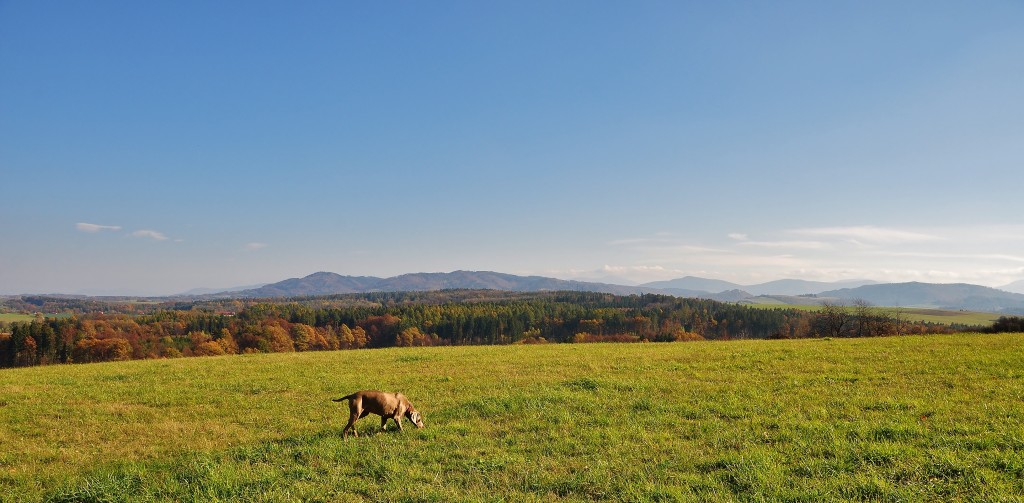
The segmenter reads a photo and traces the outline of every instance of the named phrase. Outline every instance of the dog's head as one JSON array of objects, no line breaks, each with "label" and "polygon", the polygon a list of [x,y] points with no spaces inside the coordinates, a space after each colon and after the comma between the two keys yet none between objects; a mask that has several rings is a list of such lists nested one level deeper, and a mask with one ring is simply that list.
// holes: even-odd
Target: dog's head
[{"label": "dog's head", "polygon": [[406,411],[406,417],[418,428],[423,428],[424,424],[420,412],[411,408]]}]

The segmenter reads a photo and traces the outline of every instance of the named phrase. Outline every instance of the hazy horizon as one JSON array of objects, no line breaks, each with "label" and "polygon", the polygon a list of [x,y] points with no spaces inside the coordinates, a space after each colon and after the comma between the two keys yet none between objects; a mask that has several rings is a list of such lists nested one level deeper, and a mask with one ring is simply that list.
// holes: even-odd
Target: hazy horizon
[{"label": "hazy horizon", "polygon": [[[247,290],[253,289],[287,280],[304,278],[311,275],[322,273],[334,273],[330,271],[316,271],[302,276],[283,278],[270,282],[241,285],[211,287],[207,286],[200,286],[181,291],[169,292],[161,292],[138,290],[123,290],[116,289],[106,290],[97,288],[74,291],[51,292],[41,291],[32,292],[0,293],[0,295],[73,295],[96,296],[114,296],[164,297],[182,295],[197,295]],[[658,280],[647,282],[635,282],[611,276],[600,276],[596,274],[592,276],[582,276],[555,278],[565,280],[626,286],[649,286],[653,288],[675,288],[665,286],[649,285],[661,281],[681,280],[692,278],[699,280],[724,281],[717,278],[689,276],[671,278],[667,280]],[[845,288],[850,284],[858,285],[863,283],[876,284],[885,284],[890,282],[879,281],[868,278],[832,280],[820,283],[834,284],[836,289]],[[816,280],[803,280],[799,278],[778,278],[755,283],[731,283],[738,287],[754,287],[778,281],[803,281],[816,282]],[[996,285],[992,288],[1011,287],[1005,291],[1024,293],[1024,286],[1018,283],[1024,283],[1018,280],[1017,284]],[[399,276],[407,274],[442,274],[453,273],[458,271],[421,271],[394,275]],[[725,289],[687,288],[715,293],[719,293]],[[482,273],[491,272],[506,274],[501,271],[468,271]],[[371,275],[341,275],[345,276],[373,276]],[[933,284],[954,284],[937,282]],[[775,293],[785,295],[782,291]]]},{"label": "hazy horizon", "polygon": [[1024,201],[1017,194],[1024,178],[1024,3],[994,2],[753,2],[740,5],[699,2],[608,4],[585,2],[288,3],[180,2],[0,3],[0,235],[0,294],[102,292],[154,295],[275,282],[320,271],[386,277],[408,273],[475,270],[582,280],[644,282],[695,276],[751,285],[779,279],[962,283],[999,287],[1024,278]]}]

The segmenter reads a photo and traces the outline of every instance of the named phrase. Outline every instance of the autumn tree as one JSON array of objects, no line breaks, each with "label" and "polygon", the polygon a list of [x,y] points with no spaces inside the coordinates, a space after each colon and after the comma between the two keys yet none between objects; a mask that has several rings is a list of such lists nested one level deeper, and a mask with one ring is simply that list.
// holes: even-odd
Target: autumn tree
[{"label": "autumn tree", "polygon": [[269,324],[264,327],[265,335],[270,351],[275,352],[291,352],[295,350],[295,346],[293,341],[288,332],[277,324]]},{"label": "autumn tree", "polygon": [[398,317],[388,313],[380,316],[371,316],[364,319],[358,324],[365,329],[367,339],[367,345],[374,347],[383,347],[391,345],[400,331],[401,319]]},{"label": "autumn tree", "polygon": [[212,336],[204,331],[191,331],[188,335],[190,342],[191,347],[195,348],[204,343],[212,341]]},{"label": "autumn tree", "polygon": [[345,324],[341,324],[338,331],[338,336],[339,344],[341,348],[347,349],[355,347],[355,340],[352,329],[351,329]]},{"label": "autumn tree", "polygon": [[679,327],[674,334],[674,341],[680,342],[701,341],[706,339],[702,336],[694,332],[689,332]]},{"label": "autumn tree", "polygon": [[125,361],[131,359],[132,355],[132,348],[130,344],[127,340],[120,338],[110,338],[102,339],[90,338],[78,341],[75,346],[73,354],[75,361],[81,363],[112,361]]},{"label": "autumn tree", "polygon": [[367,333],[361,326],[357,326],[352,329],[353,339],[353,343],[352,348],[356,349],[366,347],[368,340]]},{"label": "autumn tree", "polygon": [[394,344],[397,347],[411,347],[413,343],[414,335],[414,331],[418,333],[418,329],[414,328],[407,328],[396,334]]},{"label": "autumn tree", "polygon": [[316,339],[316,332],[314,328],[308,325],[301,323],[297,323],[293,325],[292,324],[291,335],[294,342],[295,351],[308,351],[315,345]]},{"label": "autumn tree", "polygon": [[336,350],[340,348],[340,345],[337,334],[333,327],[329,325],[322,327],[316,327],[317,343],[315,349],[320,350]]},{"label": "autumn tree", "polygon": [[15,348],[15,366],[28,366],[37,365],[39,361],[37,353],[38,351],[38,346],[35,340],[32,336],[25,336]]},{"label": "autumn tree", "polygon": [[214,340],[222,349],[225,354],[237,354],[239,351],[239,346],[229,330],[226,328],[222,328],[218,338]]},{"label": "autumn tree", "polygon": [[422,346],[427,346],[432,345],[433,341],[431,337],[421,331],[416,327],[408,327],[410,328],[403,329],[396,337],[395,345],[399,347]]},{"label": "autumn tree", "polygon": [[126,361],[131,359],[132,355],[132,348],[129,342],[122,338],[116,338],[100,341],[102,342],[103,354],[107,361]]},{"label": "autumn tree", "polygon": [[218,356],[226,354],[223,347],[215,341],[210,340],[200,344],[193,349],[193,356]]}]

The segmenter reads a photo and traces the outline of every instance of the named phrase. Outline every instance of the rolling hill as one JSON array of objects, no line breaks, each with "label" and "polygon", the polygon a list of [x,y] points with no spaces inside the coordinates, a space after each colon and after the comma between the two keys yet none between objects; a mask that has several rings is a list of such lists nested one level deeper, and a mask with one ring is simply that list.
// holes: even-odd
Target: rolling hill
[{"label": "rolling hill", "polygon": [[819,296],[845,300],[862,299],[874,305],[887,306],[922,307],[946,309],[959,309],[991,312],[1024,313],[1024,295],[971,284],[933,284],[916,282],[868,285],[823,292]]},{"label": "rolling hill", "polygon": [[999,289],[1014,293],[1024,294],[1024,280],[1020,280],[1004,285],[1000,286]]},{"label": "rolling hill", "polygon": [[702,278],[691,276],[669,280],[652,282],[643,284],[642,286],[652,288],[667,290],[677,290],[708,293],[715,293],[730,290],[740,290],[746,288],[742,285],[722,280]]},{"label": "rolling hill", "polygon": [[255,289],[237,292],[237,296],[256,297],[286,297],[391,291],[430,291],[448,289],[486,289],[512,291],[552,291],[556,290],[589,291],[622,295],[649,293],[666,293],[653,288],[573,281],[537,276],[522,276],[486,271],[456,271],[449,273],[411,273],[388,278],[361,276],[344,276],[329,272],[318,272],[302,278],[292,278]]},{"label": "rolling hill", "polygon": [[565,280],[539,276],[523,276],[487,271],[455,271],[448,273],[414,273],[385,278],[369,276],[345,276],[329,272],[319,272],[300,278],[293,278],[249,290],[219,294],[235,297],[289,297],[395,291],[431,291],[449,289],[484,289],[527,292],[564,290],[573,291],[589,291],[622,295],[651,293],[737,302],[757,297],[771,296],[783,299],[801,295],[812,295],[814,304],[829,299],[842,303],[861,298],[874,305],[935,308],[951,310],[965,310],[1015,314],[1024,313],[1024,295],[976,285],[958,284],[900,283],[880,284],[865,280],[861,281],[829,283],[788,279],[753,285],[741,285],[719,280],[688,277],[633,286]]},{"label": "rolling hill", "polygon": [[365,276],[344,276],[328,272],[317,272],[301,278],[292,278],[253,289],[236,292],[238,296],[263,297],[279,297],[325,295],[374,291],[373,286],[379,284],[381,278]]},{"label": "rolling hill", "polygon": [[747,292],[752,296],[765,295],[800,295],[815,294],[843,287],[851,288],[878,283],[870,280],[852,280],[836,282],[823,282],[792,279],[784,279],[759,284],[743,285],[720,280],[689,276],[672,280],[646,283],[640,286],[675,291],[682,291],[699,292],[707,294],[714,294],[737,290]]}]

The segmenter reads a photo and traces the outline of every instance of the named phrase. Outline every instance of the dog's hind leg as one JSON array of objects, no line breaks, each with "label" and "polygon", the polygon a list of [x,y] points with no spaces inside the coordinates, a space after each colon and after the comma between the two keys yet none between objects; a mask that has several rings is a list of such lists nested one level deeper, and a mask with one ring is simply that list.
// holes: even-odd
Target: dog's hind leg
[{"label": "dog's hind leg", "polygon": [[350,414],[350,418],[347,424],[343,430],[343,438],[346,438],[347,432],[351,429],[352,433],[358,438],[358,432],[354,425],[356,421],[359,417],[356,413]]},{"label": "dog's hind leg", "polygon": [[356,421],[369,413],[365,410],[361,410],[361,404],[350,404],[350,417],[347,425],[343,430],[343,438],[345,437],[345,433],[350,429],[355,436],[358,437],[358,432],[354,426]]}]

